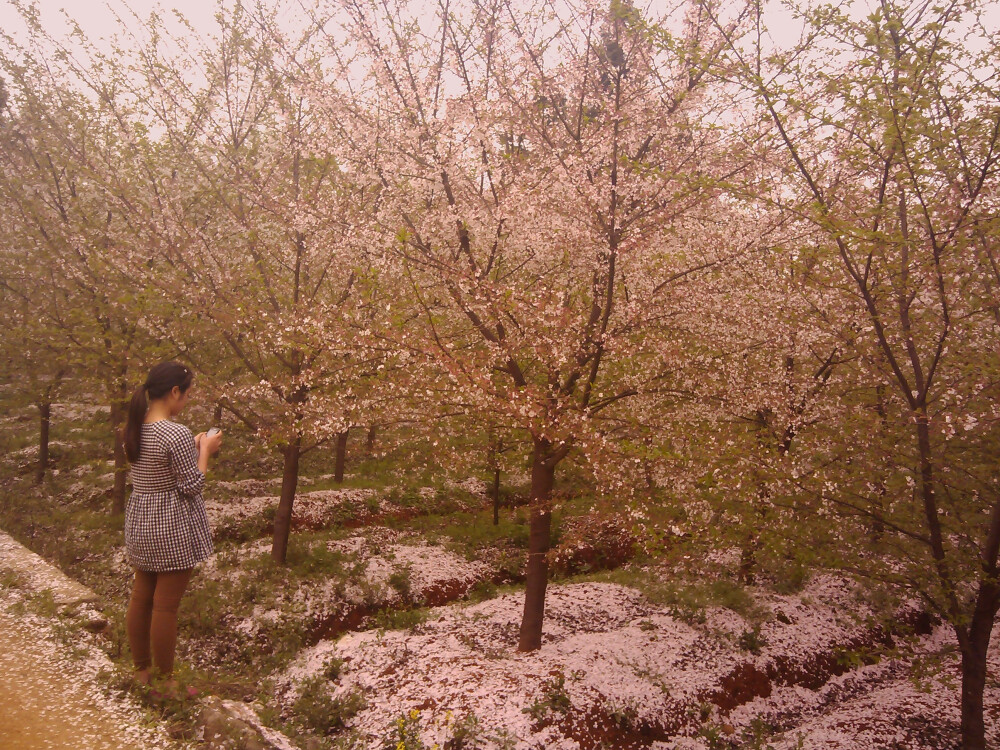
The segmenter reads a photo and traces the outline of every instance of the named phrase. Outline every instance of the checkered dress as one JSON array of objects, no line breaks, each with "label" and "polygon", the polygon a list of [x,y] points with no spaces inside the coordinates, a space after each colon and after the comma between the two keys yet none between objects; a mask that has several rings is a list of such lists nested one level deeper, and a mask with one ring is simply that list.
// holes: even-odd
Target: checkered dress
[{"label": "checkered dress", "polygon": [[167,419],[141,425],[139,460],[131,467],[132,492],[125,512],[125,541],[128,560],[135,567],[143,571],[158,572],[187,569],[212,555],[211,533],[201,492],[206,478],[197,465],[197,451],[191,430]]}]

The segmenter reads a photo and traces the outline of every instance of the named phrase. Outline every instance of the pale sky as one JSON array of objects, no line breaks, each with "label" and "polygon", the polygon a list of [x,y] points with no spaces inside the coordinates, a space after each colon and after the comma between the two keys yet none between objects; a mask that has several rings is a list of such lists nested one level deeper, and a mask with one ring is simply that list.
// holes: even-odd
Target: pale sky
[{"label": "pale sky", "polygon": [[[221,4],[231,8],[235,0],[36,0],[45,28],[56,36],[65,31],[64,10],[77,21],[92,41],[110,37],[120,31],[115,14],[125,19],[130,27],[135,28],[136,24],[132,14],[145,18],[156,9],[164,20],[173,19],[172,9],[176,9],[202,34],[210,35],[216,31],[215,15]],[[772,0],[765,12],[766,23],[778,46],[790,45],[798,38],[799,26],[776,0]],[[14,1],[29,2],[31,0],[0,0],[0,28],[16,37],[22,25],[14,5]],[[1000,0],[989,0],[988,25],[1000,33]],[[876,4],[876,0],[847,0],[854,13],[864,13],[866,8]],[[661,2],[664,9],[677,0],[637,0],[636,5],[656,8]],[[274,0],[273,4],[285,7],[298,5],[293,1]],[[430,10],[438,6],[437,0],[423,0]],[[180,29],[170,21],[168,28],[175,31]],[[254,2],[250,0],[247,4],[252,6]]]},{"label": "pale sky", "polygon": [[[63,10],[77,21],[91,39],[109,38],[118,31],[116,13],[134,25],[129,10],[144,19],[154,10],[160,11],[164,19],[172,17],[170,10],[176,8],[186,17],[193,27],[199,30],[215,30],[214,16],[219,7],[216,0],[124,0],[36,0],[43,23],[47,30],[55,33],[66,28],[63,19]],[[9,33],[16,33],[21,24],[19,16],[11,0],[0,0],[0,26]],[[233,2],[226,3],[231,7]]]},{"label": "pale sky", "polygon": [[[58,32],[65,30],[64,11],[76,20],[92,40],[110,37],[120,31],[115,19],[116,13],[134,27],[133,13],[144,19],[154,10],[158,11],[165,20],[173,17],[171,10],[177,9],[199,32],[213,33],[216,28],[215,16],[221,3],[231,8],[235,0],[36,0],[45,28],[58,36]],[[18,37],[18,29],[22,26],[19,16],[13,5],[14,0],[0,0],[0,28]],[[776,34],[789,31],[786,14],[775,9],[770,14],[769,25]],[[636,5],[655,7],[662,1],[664,8],[673,0],[639,0]],[[424,0],[429,10],[438,6],[437,0]]]}]

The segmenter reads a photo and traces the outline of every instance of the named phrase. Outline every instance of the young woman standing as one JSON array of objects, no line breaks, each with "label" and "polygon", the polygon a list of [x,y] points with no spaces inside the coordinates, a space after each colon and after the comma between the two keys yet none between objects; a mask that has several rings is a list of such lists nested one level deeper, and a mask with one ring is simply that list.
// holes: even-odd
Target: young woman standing
[{"label": "young woman standing", "polygon": [[144,384],[136,390],[131,400],[124,436],[126,453],[131,465],[132,493],[126,506],[125,519],[126,556],[135,570],[134,585],[125,621],[137,682],[149,685],[153,666],[166,694],[177,698],[177,682],[172,677],[176,640],[178,607],[195,565],[212,554],[212,541],[202,494],[209,458],[219,451],[222,432],[192,434],[188,428],[172,421],[186,405],[194,373],[177,362],[165,362],[152,367]]}]

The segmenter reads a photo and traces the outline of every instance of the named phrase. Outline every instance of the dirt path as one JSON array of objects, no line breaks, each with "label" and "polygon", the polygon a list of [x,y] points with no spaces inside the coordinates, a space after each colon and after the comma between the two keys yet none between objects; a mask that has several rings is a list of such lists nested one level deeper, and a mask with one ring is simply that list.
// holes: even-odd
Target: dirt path
[{"label": "dirt path", "polygon": [[84,664],[68,659],[46,636],[44,625],[29,617],[22,617],[9,612],[0,596],[0,747],[21,750],[147,750],[156,747],[166,748],[171,746],[140,725],[141,717],[134,709],[111,700],[103,695]]}]

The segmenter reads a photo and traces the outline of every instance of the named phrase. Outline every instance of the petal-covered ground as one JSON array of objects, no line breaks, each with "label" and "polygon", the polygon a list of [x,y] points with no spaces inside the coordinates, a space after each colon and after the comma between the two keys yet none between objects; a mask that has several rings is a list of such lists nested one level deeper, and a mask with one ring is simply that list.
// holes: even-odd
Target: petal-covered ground
[{"label": "petal-covered ground", "polygon": [[24,607],[24,594],[0,586],[0,747],[21,750],[41,750],[51,748],[85,748],[89,750],[167,750],[179,747],[158,727],[150,726],[148,717],[123,693],[110,690],[97,681],[98,673],[111,671],[113,665],[85,631],[74,632],[72,657],[66,643],[56,637],[51,619],[33,614]]},{"label": "petal-covered ground", "polygon": [[[372,746],[391,736],[398,721],[417,725],[427,746],[449,740],[462,718],[492,747],[509,743],[518,748],[751,747],[754,737],[780,733],[768,741],[776,748],[906,748],[910,750],[941,750],[943,738],[954,737],[958,718],[955,685],[957,662],[947,627],[938,627],[902,651],[909,655],[847,670],[850,657],[885,639],[881,629],[867,624],[845,581],[821,576],[799,595],[761,597],[771,616],[757,629],[731,610],[709,609],[703,623],[684,623],[647,602],[637,591],[615,584],[591,583],[549,587],[543,648],[528,655],[515,650],[523,597],[508,595],[474,605],[440,608],[433,619],[411,630],[354,632],[307,649],[288,669],[281,684],[290,703],[301,685],[326,673],[331,661],[340,665],[336,679],[325,682],[333,700],[357,693],[364,695],[365,707],[349,724]],[[1000,691],[994,682],[987,697],[993,741],[1000,740],[996,713]],[[910,677],[922,662],[941,666],[936,678],[917,684]],[[1000,673],[1000,643],[990,653],[993,675]]]}]

